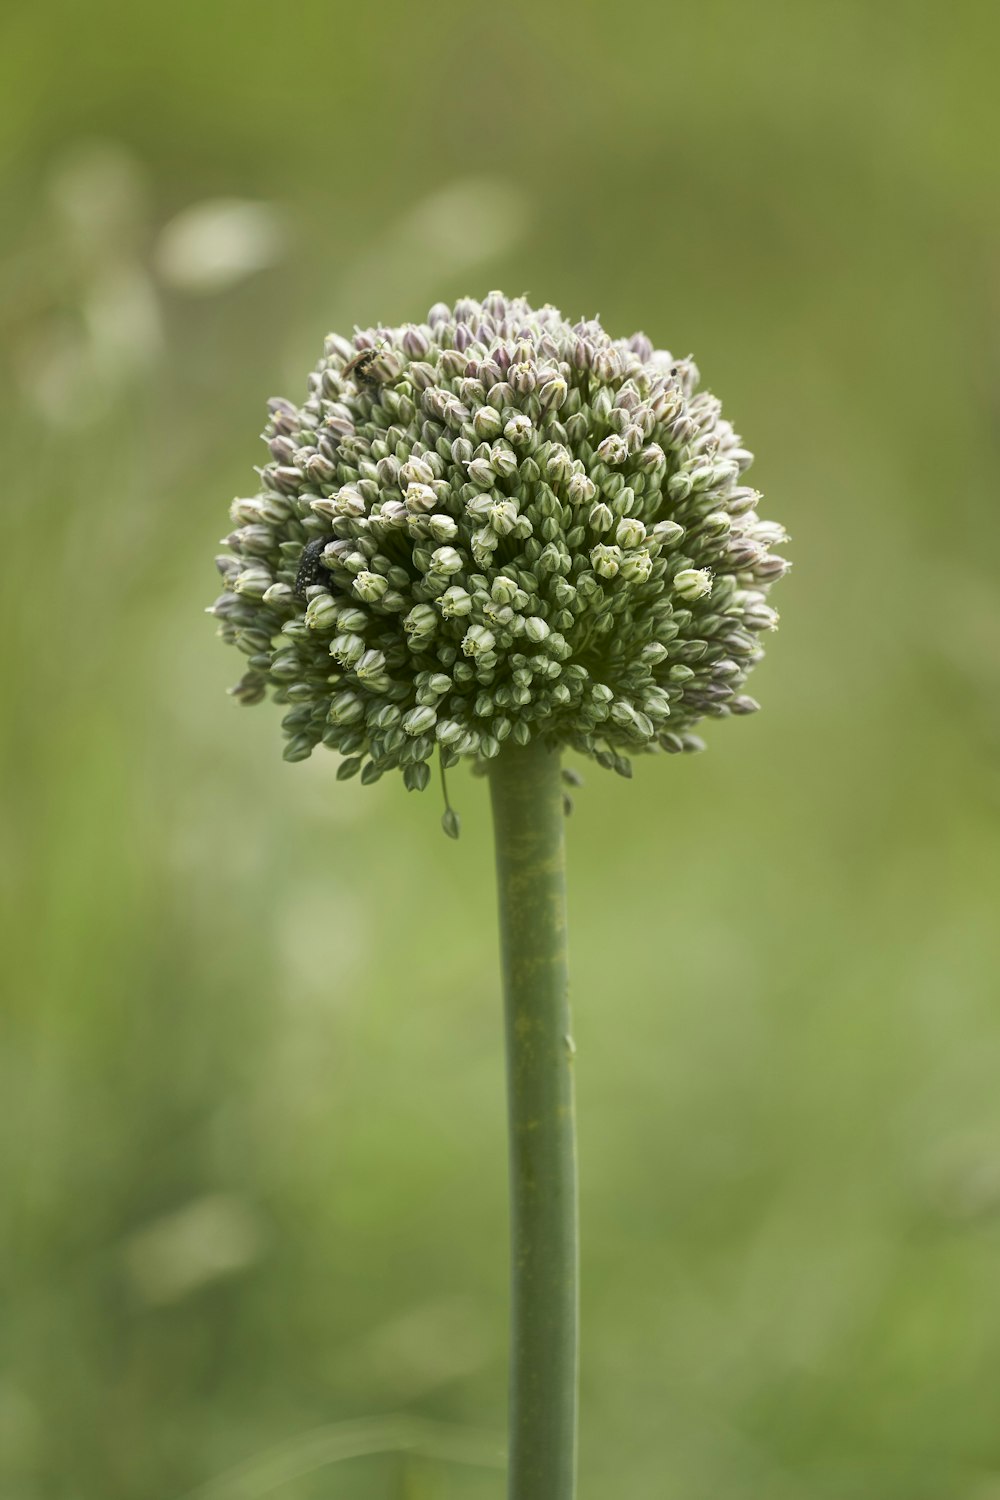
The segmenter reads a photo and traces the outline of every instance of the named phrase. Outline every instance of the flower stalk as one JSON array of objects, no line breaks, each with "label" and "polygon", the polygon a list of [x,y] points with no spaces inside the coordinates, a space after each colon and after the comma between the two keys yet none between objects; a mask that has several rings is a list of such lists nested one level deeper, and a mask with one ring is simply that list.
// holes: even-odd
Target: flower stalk
[{"label": "flower stalk", "polygon": [[568,996],[564,818],[559,753],[537,739],[525,748],[512,747],[490,767],[506,1024],[509,1125],[511,1230],[511,1319],[508,1494],[511,1500],[571,1500],[575,1493],[578,1366],[578,1220],[572,1041]]},{"label": "flower stalk", "polygon": [[444,795],[443,831],[457,838],[460,822],[444,787],[445,772],[463,761],[491,779],[508,1052],[512,1233],[511,1500],[572,1500],[575,1481],[577,1382],[577,1210],[571,1037],[568,1010],[561,752],[566,748],[626,777],[637,754],[696,752],[701,721],[753,714],[759,705],[742,690],[778,620],[768,594],[787,569],[784,527],[758,516],[759,492],[744,481],[753,458],[690,358],[676,358],[641,332],[613,339],[595,318],[569,322],[549,303],[539,308],[496,292],[431,307],[424,322],[328,335],[302,403],[271,399],[258,494],[233,500],[227,554],[216,559],[224,589],[211,608],[222,637],[246,658],[233,696],[247,706],[270,696],[283,707],[284,758],[302,762],[320,745],[337,755],[337,778],[369,784],[396,772],[410,791],[426,791],[438,758]]}]

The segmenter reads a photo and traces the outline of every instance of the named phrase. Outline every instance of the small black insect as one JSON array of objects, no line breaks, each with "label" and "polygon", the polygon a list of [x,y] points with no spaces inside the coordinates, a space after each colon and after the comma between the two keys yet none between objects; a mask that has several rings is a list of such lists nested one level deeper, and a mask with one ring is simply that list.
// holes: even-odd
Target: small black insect
[{"label": "small black insect", "polygon": [[381,340],[376,347],[363,349],[344,366],[342,373],[345,376],[353,374],[357,383],[374,389],[382,383],[373,368],[385,344]]},{"label": "small black insect", "polygon": [[308,587],[319,582],[324,571],[321,564],[321,556],[331,538],[324,536],[312,540],[304,547],[300,557],[294,589],[296,595],[304,599]]}]

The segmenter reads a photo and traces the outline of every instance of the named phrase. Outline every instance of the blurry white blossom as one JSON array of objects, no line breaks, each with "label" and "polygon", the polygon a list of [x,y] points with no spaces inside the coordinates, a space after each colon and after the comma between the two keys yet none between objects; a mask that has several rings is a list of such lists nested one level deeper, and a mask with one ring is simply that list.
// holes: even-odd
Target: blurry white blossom
[{"label": "blurry white blossom", "polygon": [[274,205],[246,200],[214,199],[188,206],[156,233],[151,221],[150,186],[142,164],[120,143],[75,142],[52,166],[45,184],[41,221],[28,227],[25,242],[4,270],[4,280],[12,290],[9,306],[0,310],[13,326],[7,336],[20,389],[27,402],[53,427],[78,430],[100,419],[157,364],[165,344],[159,281],[173,290],[200,295],[222,291],[277,262],[286,250],[288,238],[281,213]]},{"label": "blurry white blossom", "polygon": [[282,217],[274,207],[265,203],[234,199],[216,199],[193,205],[183,210],[164,227],[155,243],[154,264],[163,281],[179,290],[200,294],[223,290],[252,274],[275,264],[286,251],[287,237]]},{"label": "blurry white blossom", "polygon": [[214,1194],[197,1198],[175,1212],[158,1219],[132,1235],[124,1247],[124,1260],[130,1279],[144,1302],[155,1305],[177,1301],[208,1283],[245,1269],[259,1258],[263,1248],[263,1228],[255,1211],[246,1201],[234,1195]]}]

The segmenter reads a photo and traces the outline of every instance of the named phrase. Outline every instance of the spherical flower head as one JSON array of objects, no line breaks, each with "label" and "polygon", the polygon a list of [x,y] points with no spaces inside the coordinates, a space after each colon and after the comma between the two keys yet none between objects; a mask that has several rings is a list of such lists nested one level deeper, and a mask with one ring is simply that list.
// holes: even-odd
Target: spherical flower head
[{"label": "spherical flower head", "polygon": [[270,453],[256,497],[234,501],[230,553],[217,561],[226,589],[213,607],[223,637],[245,653],[248,668],[233,694],[247,704],[271,695],[285,706],[286,759],[303,760],[320,743],[344,756],[338,773],[369,781],[398,768],[411,788],[424,788],[436,749],[447,766],[465,756],[484,766],[510,742],[568,746],[628,775],[633,753],[701,748],[691,729],[702,718],[748,713],[758,705],[739,691],[777,617],[765,598],[788,564],[771,550],[787,539],[781,527],[757,518],[758,493],[743,482],[752,458],[688,360],[654,348],[643,333],[615,341],[593,320],[569,324],[556,309],[494,294],[433,307],[424,323],[328,337],[303,406],[272,399],[265,437]]}]

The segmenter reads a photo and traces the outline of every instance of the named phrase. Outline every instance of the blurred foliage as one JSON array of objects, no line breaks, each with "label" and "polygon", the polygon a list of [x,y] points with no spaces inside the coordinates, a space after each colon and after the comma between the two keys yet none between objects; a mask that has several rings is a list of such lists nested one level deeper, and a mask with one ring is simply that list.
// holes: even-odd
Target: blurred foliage
[{"label": "blurred foliage", "polygon": [[763,714],[713,727],[706,756],[642,764],[632,785],[591,770],[569,830],[583,1180],[585,1323],[581,1500],[614,1495],[687,1500],[996,1500],[1000,1495],[1000,1093],[996,429],[1000,369],[995,65],[1000,11],[982,2],[688,4],[352,5],[7,3],[0,26],[0,314],[2,329],[4,708],[0,941],[4,999],[0,1491],[5,1500],[382,1500],[498,1500],[504,1406],[505,1144],[489,832],[482,784],[454,782],[465,831],[458,846],[440,836],[436,795],[336,784],[330,758],[283,766],[275,710],[239,711],[223,694],[237,667],[204,615],[229,498],[251,486],[267,394],[300,395],[326,329],[419,316],[432,301],[500,286],[694,353],[759,458],[753,476],[794,536],[795,571],[780,593],[784,626],[753,682]]}]

